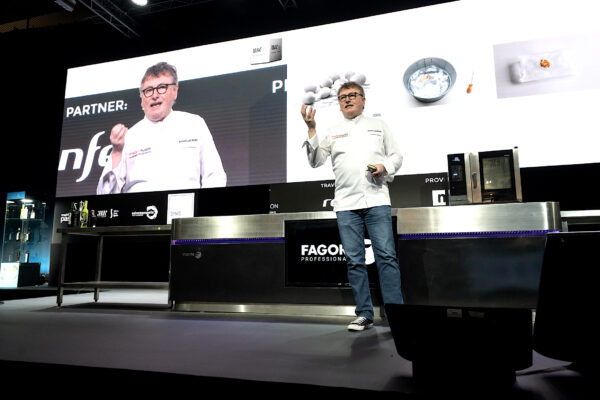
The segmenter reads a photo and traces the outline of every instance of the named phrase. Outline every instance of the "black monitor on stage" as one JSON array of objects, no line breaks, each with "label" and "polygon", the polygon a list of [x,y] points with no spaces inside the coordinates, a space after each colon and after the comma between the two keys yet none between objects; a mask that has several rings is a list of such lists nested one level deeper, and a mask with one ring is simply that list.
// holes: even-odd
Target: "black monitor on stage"
[{"label": "black monitor on stage", "polygon": [[429,389],[435,388],[438,383],[447,388],[452,387],[456,389],[486,389],[502,387],[512,387],[515,380],[515,371],[525,369],[532,365],[532,313],[530,309],[510,308],[458,307],[428,305],[386,304],[385,309],[398,354],[413,363],[413,379]]},{"label": "black monitor on stage", "polygon": [[598,339],[600,335],[596,320],[599,302],[597,293],[598,277],[598,246],[600,242],[600,232],[567,232],[548,234],[543,260],[533,336],[534,350],[547,357],[573,362],[582,372],[592,369],[597,371],[598,367],[592,368],[598,353]]}]

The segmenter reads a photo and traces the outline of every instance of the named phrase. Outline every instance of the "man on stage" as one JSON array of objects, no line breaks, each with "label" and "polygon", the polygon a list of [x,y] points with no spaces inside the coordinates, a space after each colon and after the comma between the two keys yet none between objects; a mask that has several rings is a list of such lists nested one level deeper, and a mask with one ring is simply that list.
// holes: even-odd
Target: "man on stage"
[{"label": "man on stage", "polygon": [[382,120],[362,115],[366,102],[363,87],[354,82],[347,82],[338,90],[338,101],[344,120],[328,129],[319,142],[316,130],[315,114],[316,109],[302,105],[301,114],[308,128],[308,138],[305,142],[309,164],[314,168],[322,165],[331,156],[335,180],[335,199],[334,204],[341,241],[346,255],[349,281],[352,288],[356,304],[355,311],[357,318],[348,325],[350,331],[361,331],[373,327],[374,315],[365,260],[365,226],[371,240],[379,276],[381,290],[384,303],[403,303],[399,268],[396,253],[391,214],[391,203],[387,185],[401,166],[403,158],[388,126]]}]

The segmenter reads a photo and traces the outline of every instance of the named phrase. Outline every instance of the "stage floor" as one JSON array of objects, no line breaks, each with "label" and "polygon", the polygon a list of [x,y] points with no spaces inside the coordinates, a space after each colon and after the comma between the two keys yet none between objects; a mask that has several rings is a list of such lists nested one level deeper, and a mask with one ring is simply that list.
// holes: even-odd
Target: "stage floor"
[{"label": "stage floor", "polygon": [[[33,383],[56,379],[55,385],[66,390],[78,384],[93,385],[92,391],[113,390],[120,378],[138,386],[136,390],[152,391],[161,380],[170,377],[170,384],[208,389],[281,392],[291,390],[296,393],[365,392],[370,395],[404,398],[417,398],[423,395],[412,378],[412,363],[397,355],[390,329],[384,320],[377,320],[374,328],[360,333],[346,331],[348,316],[289,316],[241,313],[175,312],[167,306],[167,290],[107,290],[102,292],[98,303],[93,303],[93,293],[67,294],[61,308],[56,307],[56,296],[4,301],[0,306],[0,359],[3,373],[0,382],[5,386],[13,379],[27,378]],[[585,399],[587,381],[566,362],[547,358],[534,352],[533,366],[517,373],[516,385],[502,398],[553,399]],[[457,383],[455,389],[469,386],[469,376]]]}]

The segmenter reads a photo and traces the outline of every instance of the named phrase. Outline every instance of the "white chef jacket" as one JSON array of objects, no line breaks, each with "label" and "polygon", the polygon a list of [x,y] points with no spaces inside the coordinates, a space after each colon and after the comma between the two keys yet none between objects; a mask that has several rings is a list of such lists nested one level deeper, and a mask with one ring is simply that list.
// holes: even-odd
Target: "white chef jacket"
[{"label": "white chef jacket", "polygon": [[110,157],[100,178],[97,189],[98,194],[129,192],[141,192],[212,187],[221,187],[226,185],[226,175],[219,155],[210,132],[203,118],[194,114],[172,110],[163,121],[153,122],[145,118],[130,128],[126,134],[121,163],[113,169]]},{"label": "white chef jacket", "polygon": [[[403,159],[391,132],[386,123],[379,119],[368,117],[361,114],[353,119],[346,119],[328,129],[325,137],[320,142],[316,134],[305,142],[309,163],[313,168],[322,165],[331,156],[333,169],[335,177],[335,192],[334,211],[338,211],[360,209],[383,205],[391,205],[387,183],[392,181],[395,174],[401,166]],[[372,178],[370,172],[366,171],[367,164],[383,164],[387,171],[387,176],[376,179]]]}]

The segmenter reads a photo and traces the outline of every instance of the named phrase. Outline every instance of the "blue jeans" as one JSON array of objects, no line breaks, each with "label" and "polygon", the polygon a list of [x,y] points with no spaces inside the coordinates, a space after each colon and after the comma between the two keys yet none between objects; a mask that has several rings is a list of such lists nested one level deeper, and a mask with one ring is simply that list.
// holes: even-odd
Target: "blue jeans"
[{"label": "blue jeans", "polygon": [[355,314],[374,320],[374,313],[369,286],[368,275],[365,259],[365,226],[371,241],[380,283],[380,287],[384,304],[390,303],[403,304],[403,299],[401,288],[400,273],[395,248],[395,239],[393,230],[390,206],[378,206],[370,208],[337,212],[337,222],[341,240],[347,260],[349,282],[353,292],[356,304]]}]

